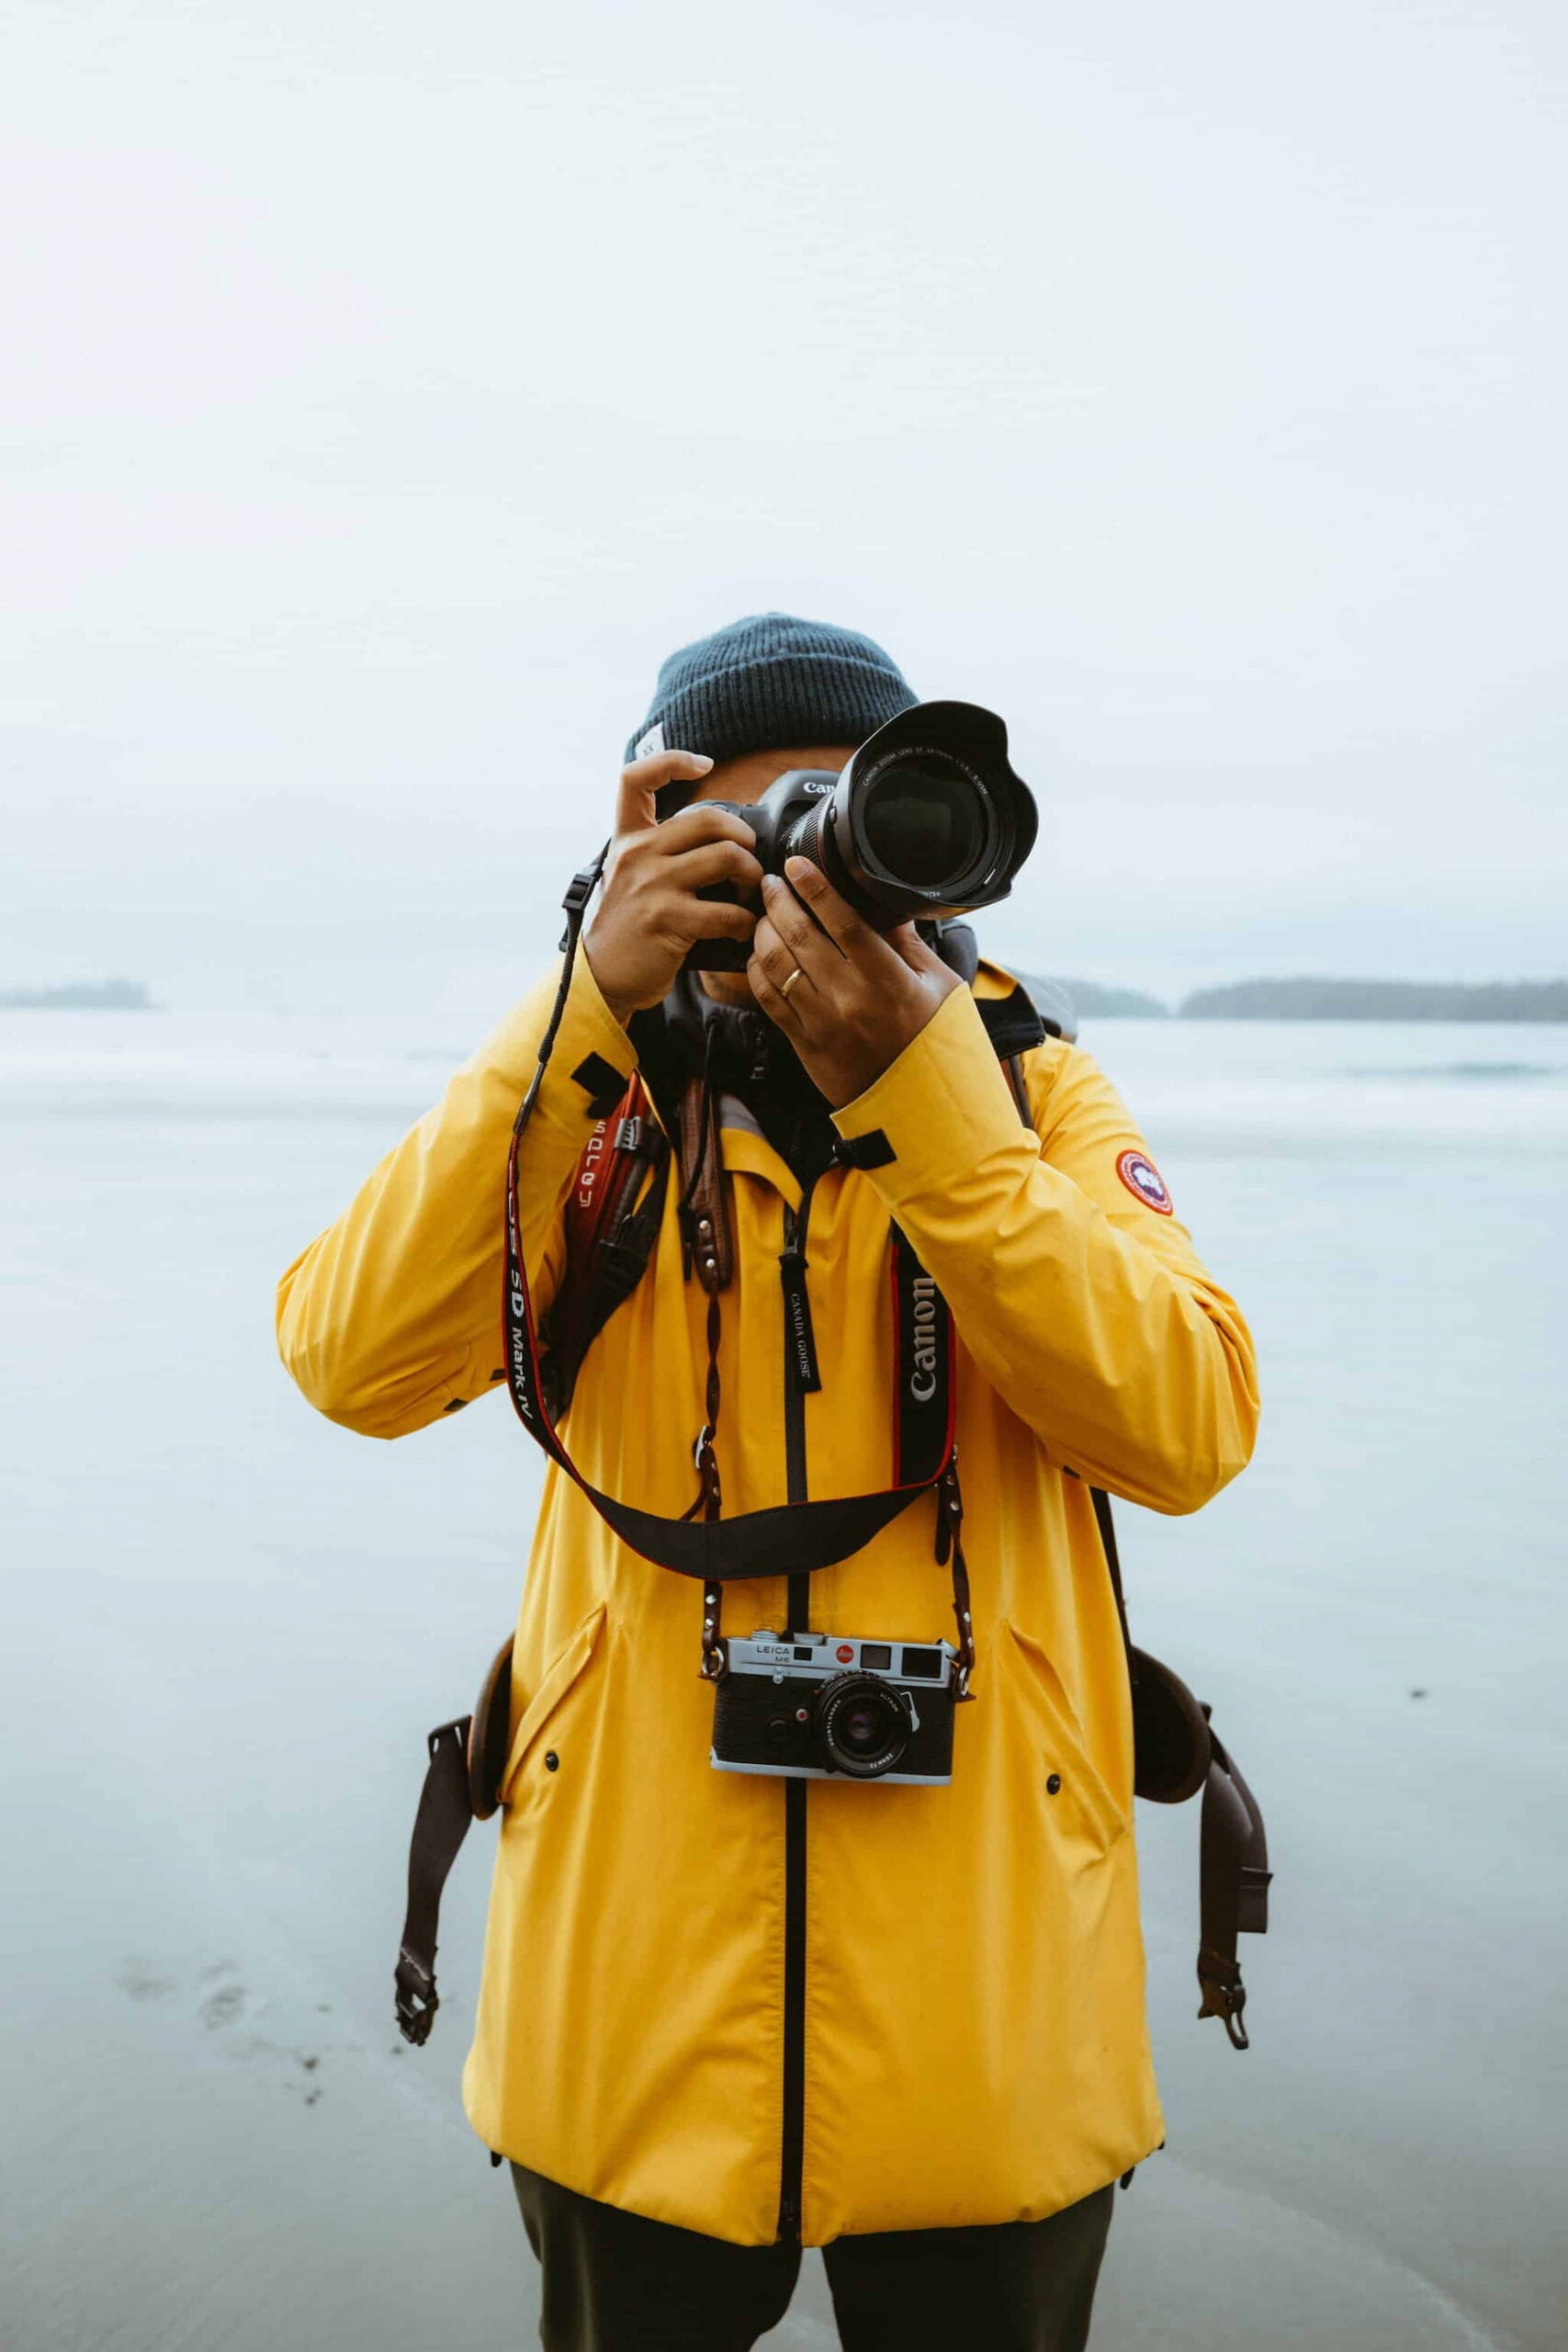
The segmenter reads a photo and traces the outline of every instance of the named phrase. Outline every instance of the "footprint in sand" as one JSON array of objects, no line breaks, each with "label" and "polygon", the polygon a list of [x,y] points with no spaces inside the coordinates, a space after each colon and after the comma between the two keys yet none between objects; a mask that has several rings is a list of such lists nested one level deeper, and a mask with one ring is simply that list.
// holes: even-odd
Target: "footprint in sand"
[{"label": "footprint in sand", "polygon": [[121,1961],[115,1981],[121,1991],[136,2002],[148,2002],[166,1998],[175,1989],[173,1980],[159,1974],[146,1961],[137,1956],[130,1956]]},{"label": "footprint in sand", "polygon": [[[303,2098],[305,2106],[315,2106],[322,2096],[322,2085],[315,2077],[321,2065],[321,2055],[254,2031],[231,2040],[229,2046],[234,2057],[288,2068],[286,2087]],[[197,2014],[207,2030],[220,2030],[237,2026],[253,2015],[265,2017],[269,2004],[255,2002],[231,1962],[220,1962],[204,1972],[204,1981],[216,1980],[198,2005]],[[331,2005],[316,2004],[319,2012]]]},{"label": "footprint in sand", "polygon": [[[205,2032],[225,2034],[228,2053],[238,2060],[282,2065],[288,2069],[286,2087],[302,2097],[304,2105],[315,2106],[323,2095],[318,2075],[321,2062],[320,2053],[283,2043],[253,2030],[241,2036],[231,2030],[253,2018],[265,2017],[269,2004],[256,2001],[241,1977],[236,1962],[222,1959],[200,1970],[197,1982],[201,1990],[193,2013]],[[119,1989],[136,2002],[164,2000],[180,1989],[175,1979],[162,1974],[142,1956],[133,1955],[121,1960],[115,1980]],[[317,2014],[330,2014],[331,2003],[315,2003]]]},{"label": "footprint in sand", "polygon": [[245,2014],[248,1997],[244,1986],[236,1981],[222,1981],[204,1996],[197,2005],[197,2014],[203,2027],[210,2032],[236,2024]]}]

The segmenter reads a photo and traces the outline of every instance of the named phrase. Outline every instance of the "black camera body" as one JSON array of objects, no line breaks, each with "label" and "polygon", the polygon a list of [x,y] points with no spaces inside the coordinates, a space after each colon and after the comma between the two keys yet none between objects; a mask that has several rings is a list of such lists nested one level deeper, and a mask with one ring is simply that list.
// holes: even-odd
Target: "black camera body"
[{"label": "black camera body", "polygon": [[878,1642],[829,1634],[761,1632],[726,1642],[727,1670],[716,1687],[711,1763],[719,1770],[779,1777],[850,1779],[908,1785],[946,1784],[952,1780],[956,1652],[946,1643]]},{"label": "black camera body", "polygon": [[[915,706],[889,721],[857,750],[842,772],[798,769],[781,775],[754,805],[721,803],[749,825],[763,872],[782,876],[785,859],[797,854],[814,863],[861,917],[881,931],[914,918],[940,919],[977,910],[1004,899],[1034,842],[1038,823],[1032,795],[1010,766],[1006,724],[992,712],[961,702],[933,702]],[[750,944],[724,939],[696,943],[686,957],[687,969],[742,971],[750,959]],[[719,882],[700,892],[709,899],[740,904],[735,885]]]}]

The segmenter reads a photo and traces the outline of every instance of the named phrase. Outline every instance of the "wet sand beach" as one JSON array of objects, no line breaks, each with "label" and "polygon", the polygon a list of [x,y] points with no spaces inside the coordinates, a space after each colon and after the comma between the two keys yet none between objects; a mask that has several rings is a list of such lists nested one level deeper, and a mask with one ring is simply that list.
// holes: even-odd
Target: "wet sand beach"
[{"label": "wet sand beach", "polygon": [[[536,2281],[510,2192],[463,2120],[457,2088],[476,1986],[491,1843],[481,1828],[457,1864],[442,1939],[443,2010],[427,2050],[405,2050],[389,2019],[406,1838],[429,1725],[460,1711],[513,1613],[539,1473],[500,1397],[392,1448],[355,1440],[309,1412],[273,1354],[271,1286],[473,1042],[457,1023],[72,1014],[0,1015],[6,1622],[3,1747],[8,1850],[0,2099],[8,2146],[0,2338],[8,2352],[378,2352],[536,2341]],[[1254,1468],[1210,1510],[1187,1522],[1122,1514],[1133,1630],[1204,1696],[1265,1807],[1277,1877],[1271,1933],[1245,1946],[1254,2048],[1239,2056],[1195,2012],[1198,1811],[1139,1810],[1152,2022],[1170,2142],[1118,2199],[1094,2342],[1222,2352],[1550,2350],[1562,2341],[1564,1863],[1562,1331],[1568,1324],[1568,1033],[1555,1028],[1103,1023],[1087,1039],[1128,1095],[1208,1262],[1246,1305],[1260,1343],[1267,1415]],[[834,2342],[815,2256],[777,2346]]]}]

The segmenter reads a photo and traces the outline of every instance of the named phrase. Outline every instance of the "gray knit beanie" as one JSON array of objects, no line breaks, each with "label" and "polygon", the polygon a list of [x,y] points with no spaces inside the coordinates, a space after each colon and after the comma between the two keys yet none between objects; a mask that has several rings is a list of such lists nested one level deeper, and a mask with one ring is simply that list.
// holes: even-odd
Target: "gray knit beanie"
[{"label": "gray knit beanie", "polygon": [[626,761],[658,751],[682,749],[724,760],[757,751],[841,744],[855,747],[884,723],[919,700],[883,648],[859,633],[771,612],[742,619],[672,654],[661,666],[651,707],[626,746]]}]

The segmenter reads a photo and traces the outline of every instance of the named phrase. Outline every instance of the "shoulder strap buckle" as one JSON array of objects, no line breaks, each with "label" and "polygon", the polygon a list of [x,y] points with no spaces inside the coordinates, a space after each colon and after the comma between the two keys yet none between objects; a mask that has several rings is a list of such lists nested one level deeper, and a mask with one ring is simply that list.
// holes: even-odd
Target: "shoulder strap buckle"
[{"label": "shoulder strap buckle", "polygon": [[1198,1972],[1202,2001],[1198,2015],[1200,2019],[1212,2015],[1221,2017],[1232,2046],[1246,2051],[1250,2045],[1242,2018],[1247,1997],[1239,1963],[1206,1948],[1200,1954]]},{"label": "shoulder strap buckle", "polygon": [[439,2005],[434,1973],[402,1947],[395,1972],[396,2020],[404,2040],[417,2047],[424,2045]]}]

